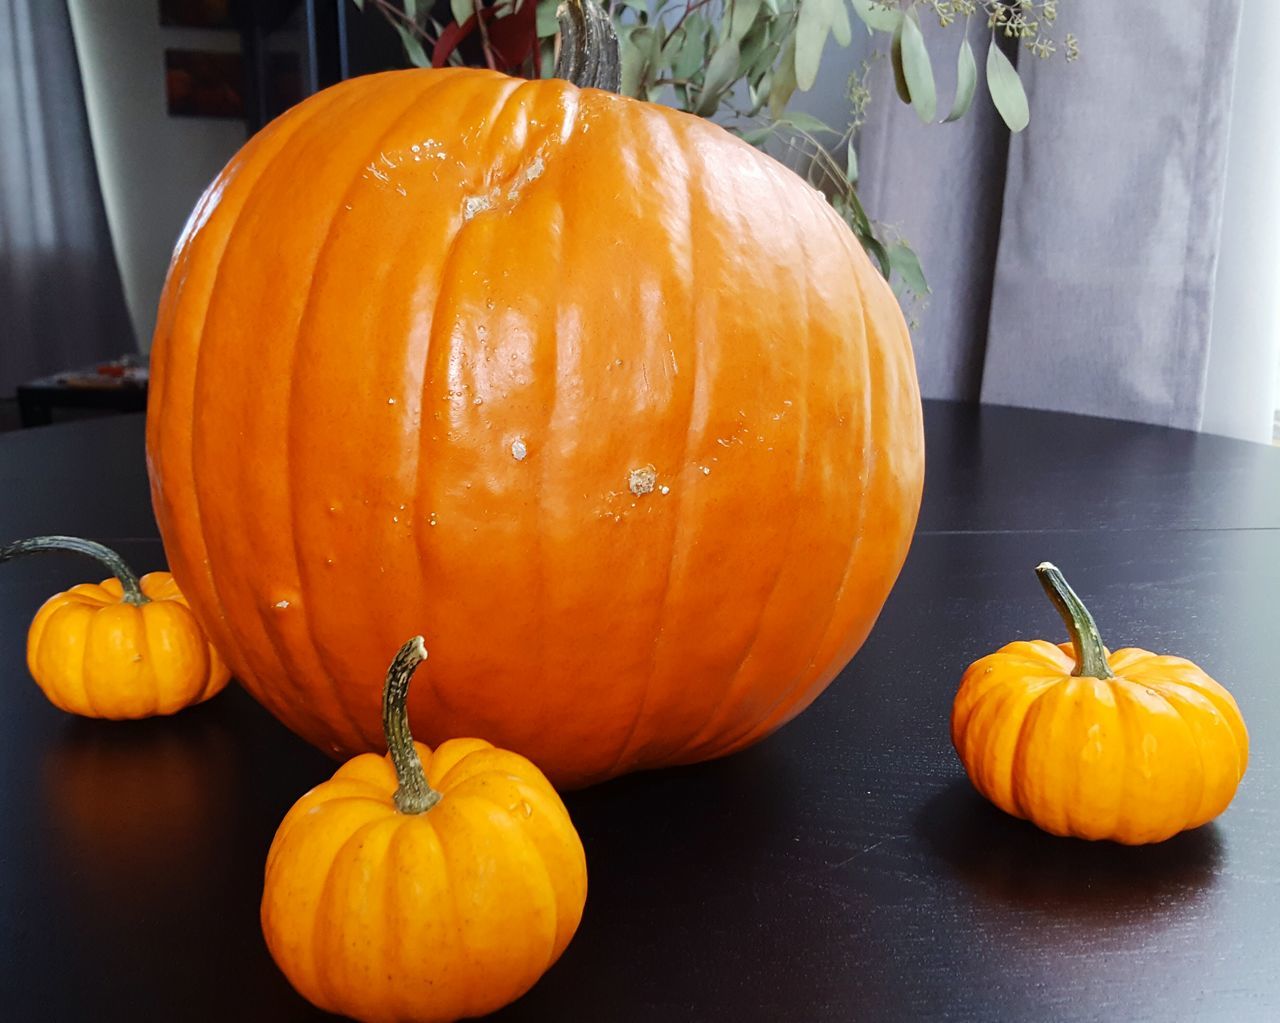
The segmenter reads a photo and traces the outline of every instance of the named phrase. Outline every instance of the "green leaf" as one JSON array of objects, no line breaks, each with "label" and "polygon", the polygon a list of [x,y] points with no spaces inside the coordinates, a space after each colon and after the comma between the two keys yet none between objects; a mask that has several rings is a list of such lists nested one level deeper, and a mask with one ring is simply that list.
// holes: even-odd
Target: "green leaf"
[{"label": "green leaf", "polygon": [[977,81],[977,69],[976,60],[969,42],[966,37],[962,42],[957,61],[957,85],[955,98],[950,112],[943,123],[953,122],[961,118],[969,110],[975,94]]},{"label": "green leaf", "polygon": [[357,8],[357,9],[363,12],[364,8],[364,0],[352,0]]},{"label": "green leaf", "polygon": [[748,84],[748,94],[751,105],[751,116],[758,114],[761,108],[769,101],[773,79],[771,71],[766,71],[757,82]]},{"label": "green leaf", "polygon": [[910,100],[921,121],[928,123],[932,121],[936,113],[936,89],[929,56],[920,27],[913,15],[902,18],[901,39],[901,64]]},{"label": "green leaf", "polygon": [[773,124],[768,126],[760,127],[741,132],[742,139],[752,145],[758,145],[773,134],[774,128]]},{"label": "green leaf", "polygon": [[890,53],[896,91],[901,101],[907,104],[911,104],[911,97],[905,74],[901,42],[902,38],[901,23],[893,34]]},{"label": "green leaf", "polygon": [[676,78],[692,78],[705,62],[707,41],[705,33],[705,25],[700,26],[694,25],[692,16],[666,43],[663,52]]},{"label": "green leaf", "polygon": [[730,39],[720,43],[712,54],[704,75],[702,89],[694,112],[700,116],[706,116],[717,109],[722,92],[736,80],[739,58],[739,48],[736,41]]},{"label": "green leaf", "polygon": [[827,0],[801,0],[795,35],[796,54],[795,61],[795,70],[798,87],[803,91],[809,90],[815,82],[826,40],[831,28],[831,20]]},{"label": "green leaf", "polygon": [[1010,130],[1016,133],[1025,129],[1029,122],[1029,106],[1025,91],[1015,68],[993,38],[987,56],[986,74],[988,87],[993,103]]},{"label": "green leaf", "polygon": [[537,4],[536,15],[536,34],[539,39],[554,37],[558,31],[558,22],[556,13],[560,0],[543,0]]},{"label": "green leaf", "polygon": [[762,0],[763,6],[771,16],[777,17],[779,13],[779,9],[778,0]]},{"label": "green leaf", "polygon": [[404,49],[411,63],[417,67],[431,67],[431,62],[424,50],[419,39],[404,25],[396,22],[394,26],[399,35]]},{"label": "green leaf", "polygon": [[629,26],[630,30],[619,32],[621,71],[620,93],[625,96],[638,97],[642,78],[646,70],[647,62],[647,52],[638,45],[634,37],[641,32],[653,30],[644,26]]},{"label": "green leaf", "polygon": [[729,34],[730,38],[740,43],[754,24],[761,8],[762,0],[732,0]]},{"label": "green leaf", "polygon": [[450,0],[450,9],[455,22],[462,26],[475,12],[476,0]]},{"label": "green leaf", "polygon": [[890,269],[898,274],[907,288],[918,296],[924,296],[931,292],[918,257],[914,251],[903,242],[896,242],[888,247],[887,252]]},{"label": "green leaf", "polygon": [[773,73],[773,82],[769,98],[769,108],[772,115],[776,118],[783,113],[797,86],[795,66],[796,46],[794,35],[792,35],[783,51],[780,63]]},{"label": "green leaf", "polygon": [[404,6],[405,12],[408,18],[416,22],[419,16],[419,8],[418,0],[404,0]]},{"label": "green leaf", "polygon": [[764,59],[765,52],[772,49],[775,58],[777,51],[777,44],[770,42],[769,34],[765,25],[759,22],[740,43],[740,55],[739,70],[740,76],[757,77],[773,64],[773,58]]},{"label": "green leaf", "polygon": [[786,124],[805,132],[812,133],[824,133],[839,134],[837,131],[815,116],[801,111],[791,111],[776,119],[779,124]]},{"label": "green leaf", "polygon": [[852,185],[857,183],[859,173],[858,160],[854,137],[850,136],[847,146],[847,155],[845,176],[847,181]]},{"label": "green leaf", "polygon": [[870,30],[890,33],[896,31],[902,18],[901,11],[884,6],[876,0],[851,0],[854,11]]},{"label": "green leaf", "polygon": [[889,254],[881,242],[873,234],[855,231],[865,250],[874,258],[883,277],[888,280],[892,270]]},{"label": "green leaf", "polygon": [[832,34],[839,46],[846,47],[850,45],[852,38],[852,31],[847,9],[845,7],[845,0],[829,0],[830,8]]}]

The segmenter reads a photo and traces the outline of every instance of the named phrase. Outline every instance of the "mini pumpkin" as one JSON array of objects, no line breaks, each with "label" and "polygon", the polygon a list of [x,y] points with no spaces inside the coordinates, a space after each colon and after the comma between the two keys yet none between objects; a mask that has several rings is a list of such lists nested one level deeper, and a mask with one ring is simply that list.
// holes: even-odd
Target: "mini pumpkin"
[{"label": "mini pumpkin", "polygon": [[1191,661],[1132,648],[1107,652],[1093,617],[1056,567],[1044,562],[1035,571],[1066,624],[1071,642],[1057,645],[1044,641],[1014,642],[970,665],[963,678],[951,712],[952,741],[975,788],[998,807],[1056,835],[1133,844],[1157,842],[1212,820],[1228,806],[1246,769],[1249,737],[1233,696]]},{"label": "mini pumpkin", "polygon": [[119,554],[102,544],[70,536],[43,536],[15,542],[0,549],[0,563],[30,553],[68,551],[95,557],[114,574],[99,584],[83,583],[50,597],[37,612],[28,631],[27,658],[30,673],[50,701],[64,711],[93,718],[134,719],[168,714],[204,701],[221,691],[229,681],[229,670],[206,637],[169,572],[151,572],[139,579]]},{"label": "mini pumpkin", "polygon": [[450,739],[434,750],[411,739],[406,704],[409,679],[427,654],[420,635],[400,648],[386,675],[382,716],[388,755],[360,754],[297,802],[281,823],[268,854],[261,912],[262,928],[272,956],[294,987],[315,1006],[362,1020],[425,1023],[487,1014],[523,995],[559,957],[579,925],[586,896],[586,869],[583,848],[562,801],[538,768],[521,756],[474,738]]}]

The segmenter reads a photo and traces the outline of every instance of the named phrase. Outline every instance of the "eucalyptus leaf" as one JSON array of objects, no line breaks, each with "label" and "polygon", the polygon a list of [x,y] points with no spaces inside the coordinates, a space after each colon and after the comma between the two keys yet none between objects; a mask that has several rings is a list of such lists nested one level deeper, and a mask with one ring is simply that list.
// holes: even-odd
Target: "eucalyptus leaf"
[{"label": "eucalyptus leaf", "polygon": [[795,66],[796,48],[794,35],[787,41],[779,64],[773,73],[773,82],[769,97],[769,106],[771,114],[776,117],[783,113],[797,86]]},{"label": "eucalyptus leaf", "polygon": [[857,231],[858,238],[869,255],[876,260],[881,274],[887,281],[891,275],[892,267],[889,255],[883,244],[871,232],[868,224],[867,233]]},{"label": "eucalyptus leaf", "polygon": [[756,128],[741,132],[742,139],[752,145],[758,145],[772,135],[775,126],[770,125]]},{"label": "eucalyptus leaf", "polygon": [[664,57],[669,63],[676,78],[687,79],[693,77],[705,62],[707,41],[704,30],[696,33],[692,30],[696,27],[686,23],[667,42],[664,48]]},{"label": "eucalyptus leaf", "polygon": [[399,35],[403,46],[410,61],[415,67],[431,67],[431,62],[424,50],[419,39],[404,24],[396,23],[394,27]]},{"label": "eucalyptus leaf", "polygon": [[903,16],[899,10],[888,7],[876,0],[851,0],[854,11],[869,29],[888,33],[896,31]]},{"label": "eucalyptus leaf", "polygon": [[839,134],[837,131],[815,116],[801,111],[789,111],[776,119],[778,124],[786,124],[809,134],[822,133]]},{"label": "eucalyptus leaf", "polygon": [[778,0],[762,0],[764,9],[772,16],[777,17],[780,12]]},{"label": "eucalyptus leaf", "polygon": [[957,60],[957,85],[955,98],[950,112],[943,123],[953,122],[961,118],[969,110],[975,94],[977,82],[977,64],[970,44],[966,36],[962,41]]},{"label": "eucalyptus leaf", "polygon": [[988,87],[993,103],[1010,130],[1016,133],[1025,129],[1029,122],[1029,106],[1025,91],[1015,68],[993,38],[988,51],[986,73]]},{"label": "eucalyptus leaf", "polygon": [[859,174],[859,169],[857,153],[854,136],[852,134],[847,142],[846,165],[846,170],[845,175],[846,179],[851,185],[856,184]]},{"label": "eucalyptus leaf", "polygon": [[803,0],[800,7],[795,34],[795,72],[798,87],[803,91],[809,90],[815,82],[826,40],[831,28],[831,18],[828,0]]},{"label": "eucalyptus leaf", "polygon": [[357,9],[363,12],[364,8],[364,0],[352,0],[357,8]]},{"label": "eucalyptus leaf", "polygon": [[460,25],[464,24],[475,13],[476,0],[450,0],[450,9],[456,23]]},{"label": "eucalyptus leaf", "polygon": [[901,19],[901,61],[906,84],[911,103],[921,121],[928,123],[932,121],[936,113],[936,88],[930,59],[919,24],[912,15]]},{"label": "eucalyptus leaf", "polygon": [[633,40],[634,31],[619,32],[621,71],[620,93],[625,96],[638,97],[641,79],[647,67],[647,57]]},{"label": "eucalyptus leaf", "polygon": [[732,0],[731,9],[729,37],[740,43],[754,25],[762,5],[762,0]]},{"label": "eucalyptus leaf", "polygon": [[536,32],[538,39],[554,37],[558,31],[558,20],[556,14],[559,0],[552,0],[548,2],[539,2],[536,11]]},{"label": "eucalyptus leaf", "polygon": [[419,0],[404,0],[404,6],[405,12],[408,18],[416,22],[419,16]]},{"label": "eucalyptus leaf", "polygon": [[704,75],[702,88],[697,105],[693,112],[701,117],[716,111],[722,92],[736,80],[739,58],[739,48],[736,42],[731,39],[720,43],[712,54]]},{"label": "eucalyptus leaf", "polygon": [[852,30],[848,12],[845,6],[845,0],[828,0],[830,5],[831,23],[831,31],[839,46],[846,47],[850,45],[852,38]]},{"label": "eucalyptus leaf", "polygon": [[751,105],[751,116],[758,114],[762,107],[769,101],[773,78],[771,71],[766,71],[757,82],[748,85],[748,94]]},{"label": "eucalyptus leaf", "polygon": [[907,104],[911,104],[911,96],[908,86],[903,63],[902,44],[902,32],[901,23],[893,34],[890,53],[891,63],[894,75],[895,88],[900,99]]},{"label": "eucalyptus leaf", "polygon": [[891,271],[897,272],[906,287],[920,297],[931,292],[917,254],[903,242],[896,242],[886,248]]},{"label": "eucalyptus leaf", "polygon": [[761,61],[762,54],[770,47],[769,32],[758,23],[740,42],[739,76],[756,77],[772,64],[772,60]]}]

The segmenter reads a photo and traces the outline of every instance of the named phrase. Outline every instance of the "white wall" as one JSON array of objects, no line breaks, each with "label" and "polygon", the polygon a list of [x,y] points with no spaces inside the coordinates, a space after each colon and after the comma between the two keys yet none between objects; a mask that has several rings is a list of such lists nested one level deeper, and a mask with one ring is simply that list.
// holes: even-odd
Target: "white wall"
[{"label": "white wall", "polygon": [[238,50],[237,32],[165,28],[160,27],[157,0],[68,0],[77,51],[84,82],[88,117],[114,247],[135,332],[142,349],[149,349],[157,306],[172,249],[190,211],[208,183],[246,140],[243,121],[168,117],[164,89],[164,49]]},{"label": "white wall", "polygon": [[1280,401],[1277,368],[1280,363],[1280,189],[1280,144],[1274,136],[1275,110],[1280,104],[1280,63],[1274,52],[1274,40],[1280,36],[1280,4],[1273,0],[1244,0],[1234,83],[1220,254],[1216,279],[1210,349],[1202,425],[1204,431],[1266,442],[1272,438],[1273,418]]}]

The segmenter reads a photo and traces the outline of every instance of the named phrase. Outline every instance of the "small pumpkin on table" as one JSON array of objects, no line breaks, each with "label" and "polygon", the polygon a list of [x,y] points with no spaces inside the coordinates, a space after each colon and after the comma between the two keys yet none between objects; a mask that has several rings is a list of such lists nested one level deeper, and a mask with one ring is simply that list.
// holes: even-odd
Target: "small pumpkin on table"
[{"label": "small pumpkin on table", "polygon": [[523,995],[558,958],[578,928],[585,902],[587,877],[583,848],[562,801],[539,769],[523,757],[475,738],[451,738],[434,751],[411,738],[406,703],[410,677],[427,655],[421,635],[401,647],[386,675],[381,709],[388,755],[360,754],[296,802],[279,827],[268,854],[261,910],[263,933],[274,960],[299,993],[318,1007],[366,1022],[431,1023],[487,1014]]},{"label": "small pumpkin on table", "polygon": [[975,788],[996,806],[1053,834],[1134,845],[1158,842],[1211,820],[1227,809],[1246,770],[1249,741],[1243,718],[1232,695],[1189,660],[1133,648],[1107,652],[1091,614],[1054,565],[1044,562],[1036,570],[1039,580],[1067,626],[1071,642],[1057,645],[1041,640],[1014,642],[968,667],[952,707],[952,741]]},{"label": "small pumpkin on table", "polygon": [[77,537],[53,535],[20,540],[0,548],[0,563],[25,555],[46,552],[74,552],[95,558],[113,573],[101,583],[80,583],[49,598],[37,612],[28,631],[27,658],[30,673],[50,701],[64,711],[87,717],[120,720],[166,715],[211,698],[227,685],[231,673],[205,635],[170,572],[152,572],[139,578],[118,553],[99,543]]}]

